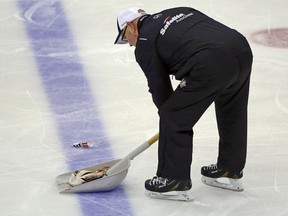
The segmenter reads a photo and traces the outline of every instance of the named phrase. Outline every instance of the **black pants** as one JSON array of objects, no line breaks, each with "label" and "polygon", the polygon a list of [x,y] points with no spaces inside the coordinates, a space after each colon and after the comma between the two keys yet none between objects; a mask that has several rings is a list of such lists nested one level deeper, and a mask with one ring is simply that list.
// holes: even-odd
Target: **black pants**
[{"label": "black pants", "polygon": [[158,154],[158,165],[157,176],[178,179],[190,179],[190,172],[192,160],[193,138],[193,127],[208,107],[214,102],[215,106],[219,136],[219,153],[217,162],[218,166],[232,171],[239,171],[243,170],[246,161],[247,143],[247,111],[249,88],[250,77],[252,61],[252,52],[246,52],[236,56],[227,56],[224,52],[206,51],[193,57],[194,64],[189,75],[187,75],[168,100],[159,111],[160,119],[160,134]]}]

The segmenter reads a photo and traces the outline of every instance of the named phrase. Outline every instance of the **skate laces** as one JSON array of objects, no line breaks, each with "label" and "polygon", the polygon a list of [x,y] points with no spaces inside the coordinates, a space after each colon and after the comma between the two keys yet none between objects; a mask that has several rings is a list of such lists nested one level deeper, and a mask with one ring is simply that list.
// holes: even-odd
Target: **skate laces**
[{"label": "skate laces", "polygon": [[220,170],[217,165],[218,164],[212,164],[203,168],[206,170]]},{"label": "skate laces", "polygon": [[216,169],[217,170],[218,169],[217,164],[212,164],[206,167],[207,170],[215,170]]},{"label": "skate laces", "polygon": [[152,180],[151,178],[150,185],[158,185],[159,184],[166,185],[166,184],[168,180],[169,179],[165,178],[156,176],[155,177],[154,176]]}]

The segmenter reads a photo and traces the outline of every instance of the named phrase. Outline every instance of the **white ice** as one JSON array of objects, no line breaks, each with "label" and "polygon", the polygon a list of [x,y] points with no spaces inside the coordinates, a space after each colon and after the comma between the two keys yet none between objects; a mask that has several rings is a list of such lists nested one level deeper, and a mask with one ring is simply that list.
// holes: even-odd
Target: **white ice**
[{"label": "white ice", "polygon": [[[244,173],[243,183],[245,188],[244,192],[239,193],[208,187],[201,182],[200,167],[216,161],[218,139],[213,105],[208,109],[195,128],[194,148],[192,170],[193,191],[194,201],[188,203],[148,199],[144,194],[143,182],[155,174],[157,163],[157,145],[153,146],[133,160],[127,176],[122,184],[127,194],[135,216],[161,215],[166,216],[182,215],[213,216],[288,216],[288,62],[288,48],[274,48],[255,43],[251,39],[252,33],[262,30],[271,30],[277,28],[288,28],[288,2],[284,0],[245,0],[239,1],[217,0],[199,0],[159,1],[149,0],[138,2],[127,0],[90,1],[86,0],[61,0],[68,18],[84,69],[97,104],[105,129],[106,137],[111,144],[115,158],[121,158],[154,134],[158,129],[158,115],[147,89],[146,79],[134,59],[134,48],[124,45],[117,46],[113,44],[116,34],[116,15],[123,8],[137,5],[151,13],[175,6],[190,6],[198,9],[244,34],[250,42],[254,53],[254,62],[251,83],[249,110],[249,140],[247,164]],[[55,125],[55,120],[47,100],[37,69],[29,39],[25,31],[24,22],[29,22],[29,16],[25,17],[20,16],[16,0],[0,0],[0,147],[0,214],[4,216],[67,216],[79,216],[84,214],[75,194],[59,195],[54,180],[57,175],[69,171]],[[106,211],[98,215],[115,215],[111,212]],[[80,150],[74,155],[86,153]],[[284,38],[288,44],[288,34]],[[177,81],[173,80],[173,84],[177,85]]]}]

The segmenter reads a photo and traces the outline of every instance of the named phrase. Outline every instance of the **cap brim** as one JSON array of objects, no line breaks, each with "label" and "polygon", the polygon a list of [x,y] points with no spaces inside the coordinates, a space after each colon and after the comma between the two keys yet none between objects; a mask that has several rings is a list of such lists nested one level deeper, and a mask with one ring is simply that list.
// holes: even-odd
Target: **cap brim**
[{"label": "cap brim", "polygon": [[123,30],[119,32],[118,36],[117,36],[115,41],[114,44],[127,44],[127,41],[123,41],[121,36],[122,32],[124,29]]}]

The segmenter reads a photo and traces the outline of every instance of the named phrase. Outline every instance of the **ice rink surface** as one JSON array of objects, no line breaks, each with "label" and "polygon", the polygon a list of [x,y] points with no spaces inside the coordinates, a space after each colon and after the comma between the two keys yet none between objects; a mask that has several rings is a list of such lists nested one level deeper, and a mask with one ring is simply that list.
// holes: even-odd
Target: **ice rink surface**
[{"label": "ice rink surface", "polygon": [[[288,62],[288,27],[287,0],[227,1],[229,0],[159,1],[146,0],[141,2],[116,0],[99,1],[83,0],[0,0],[0,7],[0,129],[1,150],[0,155],[0,211],[1,216],[121,216],[127,215],[140,216],[179,216],[195,215],[200,216],[288,216]],[[157,144],[151,147],[133,160],[127,176],[120,187],[113,191],[104,193],[58,194],[55,177],[66,172],[114,159],[123,157],[158,131],[158,116],[147,87],[146,79],[134,59],[134,48],[124,45],[113,45],[116,35],[116,17],[119,11],[129,6],[140,6],[149,13],[155,13],[164,9],[176,6],[188,6],[193,7],[237,30],[244,34],[250,42],[254,55],[254,61],[251,83],[249,110],[249,140],[247,164],[244,173],[243,183],[245,188],[244,192],[239,193],[208,187],[201,183],[200,167],[216,162],[218,140],[214,110],[212,105],[198,123],[195,128],[192,174],[194,202],[180,202],[149,199],[144,194],[144,181],[155,174],[157,163]],[[91,149],[73,148],[72,143],[88,141],[94,144]],[[173,80],[173,85],[178,85],[177,81]]]}]

